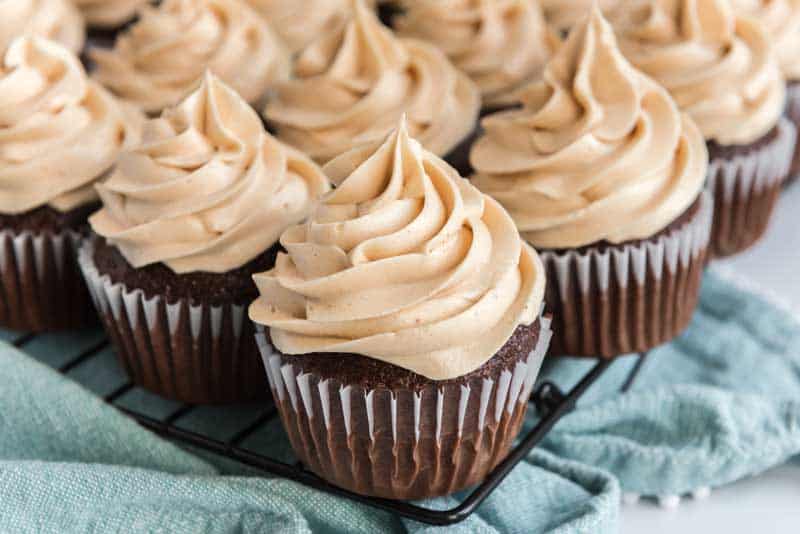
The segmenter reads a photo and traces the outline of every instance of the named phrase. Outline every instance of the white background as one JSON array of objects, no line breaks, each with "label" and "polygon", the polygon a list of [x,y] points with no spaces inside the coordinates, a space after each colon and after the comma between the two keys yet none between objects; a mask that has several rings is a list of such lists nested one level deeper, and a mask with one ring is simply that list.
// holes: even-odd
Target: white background
[{"label": "white background", "polygon": [[[694,500],[689,497],[682,498],[680,506],[674,509],[662,509],[655,501],[643,500],[636,504],[622,505],[622,534],[658,534],[662,533],[703,534],[722,532],[726,534],[795,534],[800,533],[800,465],[795,464],[776,468],[758,476],[721,488],[714,489],[708,499]],[[771,227],[764,239],[754,248],[734,258],[720,263],[740,275],[777,294],[796,310],[800,310],[800,184],[794,184],[783,195]]]}]

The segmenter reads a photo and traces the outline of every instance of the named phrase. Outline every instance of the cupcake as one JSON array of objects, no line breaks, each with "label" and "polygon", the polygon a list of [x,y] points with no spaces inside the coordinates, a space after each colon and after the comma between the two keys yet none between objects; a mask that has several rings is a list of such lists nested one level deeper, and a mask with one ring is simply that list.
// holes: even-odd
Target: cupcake
[{"label": "cupcake", "polygon": [[17,38],[6,51],[0,66],[0,327],[23,331],[38,332],[77,328],[86,325],[93,316],[88,294],[74,262],[73,242],[98,200],[92,184],[109,171],[121,150],[138,139],[140,119],[138,112],[121,104],[100,86],[88,79],[77,57],[60,44],[35,36]]},{"label": "cupcake", "polygon": [[293,54],[302,50],[315,38],[321,34],[334,30],[350,16],[351,4],[352,0],[247,0],[249,4],[265,18],[288,47]]},{"label": "cupcake", "polygon": [[2,3],[2,16],[0,16],[0,51],[5,51],[16,37],[28,35],[36,35],[59,43],[73,53],[78,54],[83,49],[85,38],[85,27],[83,18],[78,10],[70,0],[7,0]]},{"label": "cupcake", "polygon": [[467,74],[481,90],[484,112],[517,105],[515,94],[526,83],[539,79],[545,64],[559,44],[559,37],[546,26],[539,5],[529,0],[415,0],[409,4],[407,11],[395,20],[398,35],[422,39],[435,45],[445,52],[455,66]]},{"label": "cupcake", "polygon": [[258,338],[276,404],[294,450],[305,466],[332,483],[360,494],[395,499],[419,499],[450,493],[479,482],[505,457],[524,420],[528,398],[549,342],[549,321],[539,316],[545,283],[544,271],[537,254],[520,240],[510,217],[496,202],[480,193],[442,160],[411,139],[404,121],[380,146],[357,148],[329,162],[324,169],[338,187],[327,195],[304,224],[290,228],[280,238],[287,253],[279,253],[275,268],[254,277],[261,296],[250,306],[250,318],[264,328]]},{"label": "cupcake", "polygon": [[253,328],[245,315],[245,307],[257,294],[250,276],[273,266],[281,231],[305,218],[313,202],[330,188],[326,178],[310,159],[267,134],[256,112],[235,91],[207,72],[200,87],[174,108],[145,124],[142,144],[122,154],[113,175],[97,187],[104,207],[89,219],[96,236],[84,242],[78,257],[101,317],[127,373],[135,383],[165,397],[191,403],[221,403],[247,401],[266,392],[263,368],[255,345]]},{"label": "cupcake", "polygon": [[546,302],[554,316],[552,353],[606,358],[649,350],[675,337],[685,328],[695,308],[708,244],[712,212],[711,198],[702,192],[707,168],[707,153],[703,136],[689,116],[682,114],[665,89],[633,67],[620,53],[611,28],[596,6],[548,63],[541,82],[530,85],[522,95],[523,108],[491,115],[483,120],[485,135],[477,140],[470,155],[476,173],[472,182],[483,192],[495,198],[508,210],[523,238],[540,251],[549,279]]},{"label": "cupcake", "polygon": [[84,16],[88,29],[87,48],[94,48],[98,47],[107,48],[113,47],[117,34],[133,21],[137,15],[138,10],[148,4],[155,3],[149,0],[72,0]]},{"label": "cupcake", "polygon": [[353,0],[354,15],[334,31],[319,35],[294,61],[294,79],[278,84],[264,111],[267,121],[281,139],[305,152],[323,163],[353,148],[380,142],[395,127],[401,115],[406,114],[409,131],[429,150],[441,156],[456,154],[456,147],[474,131],[480,106],[480,93],[470,79],[454,67],[439,49],[423,41],[399,38],[383,25],[363,0]]},{"label": "cupcake", "polygon": [[206,69],[210,69],[252,104],[259,103],[273,84],[287,77],[290,69],[288,51],[264,20],[242,0],[164,0],[158,7],[146,6],[142,8],[138,21],[119,36],[113,49],[92,49],[88,55],[98,68],[92,76],[117,95],[134,103],[150,115],[157,115],[162,109],[177,104],[197,83]]},{"label": "cupcake", "polygon": [[118,28],[133,20],[138,9],[151,2],[149,0],[72,0],[80,10],[84,17],[88,26],[92,28],[113,29]]},{"label": "cupcake", "polygon": [[550,26],[563,35],[567,34],[571,28],[583,21],[595,2],[597,2],[602,12],[606,15],[610,13],[620,5],[623,0],[538,0],[544,14],[545,19]]},{"label": "cupcake", "polygon": [[782,116],[785,99],[785,82],[766,35],[754,20],[735,17],[727,1],[666,0],[661,2],[637,1],[616,12],[614,22],[622,51],[632,63],[664,86],[669,91],[679,107],[693,118],[707,141],[710,161],[707,183],[714,197],[715,209],[711,248],[713,257],[729,256],[746,249],[758,240],[766,229],[783,182],[787,176],[795,144],[795,127]]},{"label": "cupcake", "polygon": [[[800,0],[734,0],[733,5],[736,12],[756,19],[772,40],[773,48],[784,76],[787,82],[787,100],[785,114],[796,128],[800,127],[800,62],[798,58],[800,54]],[[796,146],[789,173],[789,179],[796,180],[800,174],[800,146]]]}]

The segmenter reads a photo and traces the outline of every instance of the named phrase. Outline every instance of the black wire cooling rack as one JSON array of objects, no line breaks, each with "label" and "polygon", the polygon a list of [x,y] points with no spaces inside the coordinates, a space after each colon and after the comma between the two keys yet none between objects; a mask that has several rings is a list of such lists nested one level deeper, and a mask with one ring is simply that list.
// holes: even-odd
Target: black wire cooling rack
[{"label": "black wire cooling rack", "polygon": [[[530,430],[524,431],[509,454],[482,483],[470,491],[458,493],[464,497],[457,506],[444,510],[433,509],[409,502],[367,497],[350,492],[328,483],[307,470],[287,454],[278,458],[264,455],[263,434],[269,434],[268,440],[274,443],[278,434],[284,442],[283,449],[290,452],[288,440],[283,432],[275,406],[270,401],[257,406],[209,407],[182,404],[158,398],[131,383],[124,374],[104,334],[99,329],[80,333],[37,335],[0,332],[0,337],[80,383],[149,430],[182,444],[216,454],[253,468],[256,473],[287,478],[316,489],[421,522],[436,525],[450,525],[462,521],[475,511],[512,470],[545,436],[558,420],[571,410],[580,397],[609,369],[614,360],[597,360],[576,385],[564,393],[553,381],[538,382],[530,400],[538,421]],[[621,389],[630,389],[646,358],[645,353],[639,355],[627,375]]]}]

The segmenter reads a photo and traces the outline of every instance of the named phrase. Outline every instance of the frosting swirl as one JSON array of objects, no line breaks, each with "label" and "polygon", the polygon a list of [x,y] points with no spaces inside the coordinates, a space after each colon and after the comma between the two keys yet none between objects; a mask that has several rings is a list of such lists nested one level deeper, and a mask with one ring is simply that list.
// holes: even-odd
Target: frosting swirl
[{"label": "frosting swirl", "polygon": [[131,20],[139,8],[149,2],[149,0],[72,0],[81,11],[89,25],[100,27],[117,27]]},{"label": "frosting swirl", "polygon": [[296,60],[295,79],[278,85],[264,112],[282,139],[323,162],[358,146],[378,142],[392,130],[403,113],[407,114],[409,131],[428,149],[440,155],[446,154],[473,130],[480,107],[480,92],[467,77],[452,66],[443,53],[426,42],[396,38],[361,0],[355,0],[353,17],[336,31],[325,34],[308,46]]},{"label": "frosting swirl", "polygon": [[120,151],[127,145],[138,141],[141,118],[136,110],[118,102],[98,84],[89,80],[78,59],[69,51],[58,44],[38,37],[24,37],[16,39],[6,52],[0,70],[0,213],[18,214],[46,205],[63,212],[97,200],[92,184],[112,167]]},{"label": "frosting swirl", "polygon": [[650,237],[679,217],[696,199],[702,189],[707,168],[707,152],[702,136],[693,122],[681,113],[664,88],[633,68],[620,53],[610,27],[596,8],[582,25],[576,27],[545,69],[544,81],[531,85],[522,96],[524,108],[488,116],[483,123],[486,133],[474,146],[470,158],[478,173],[472,183],[498,200],[510,213],[525,239],[538,248],[575,248],[605,240],[614,243]]},{"label": "frosting swirl", "polygon": [[800,0],[734,0],[732,4],[737,14],[753,17],[760,23],[772,41],[774,51],[784,75],[788,80],[800,80],[800,36]]},{"label": "frosting swirl", "polygon": [[667,88],[678,105],[694,119],[707,140],[713,140],[722,145],[747,145],[762,137],[775,126],[783,111],[785,94],[785,83],[766,36],[754,20],[735,17],[727,0],[639,0],[616,12],[613,20],[623,54],[636,66]]},{"label": "frosting swirl", "polygon": [[104,207],[89,219],[93,229],[117,247],[132,266],[136,268],[161,261],[178,274],[197,271],[225,272],[242,266],[272,246],[285,228],[302,220],[315,200],[330,188],[321,170],[310,159],[266,134],[257,114],[235,91],[207,72],[201,86],[174,109],[165,110],[162,117],[146,122],[142,145],[121,155],[115,171],[106,182],[97,186]]},{"label": "frosting swirl", "polygon": [[526,83],[539,78],[547,60],[558,45],[558,38],[548,30],[538,5],[528,0],[416,0],[410,4],[405,14],[397,20],[398,33],[405,36],[419,38],[434,44],[444,51],[455,65],[470,76],[480,89],[485,105],[499,105],[515,102],[514,92]]},{"label": "frosting swirl", "polygon": [[270,328],[273,344],[285,354],[354,353],[381,360],[435,380],[455,378],[479,368],[503,346],[520,324],[530,325],[537,317],[542,301],[545,281],[544,269],[535,251],[521,242],[510,218],[498,204],[478,191],[447,164],[409,138],[404,122],[379,148],[358,148],[330,162],[324,169],[339,186],[325,197],[305,224],[288,229],[280,239],[288,253],[280,253],[274,269],[254,277],[261,296],[250,308],[251,319]]},{"label": "frosting swirl", "polygon": [[165,0],[159,7],[145,6],[140,12],[140,19],[128,30],[119,36],[113,50],[93,49],[90,54],[97,64],[96,79],[111,89],[114,93],[135,103],[149,113],[155,114],[164,108],[176,104],[193,88],[206,69],[210,69],[236,90],[251,104],[263,98],[273,83],[289,76],[289,58],[287,50],[260,16],[240,0]]},{"label": "frosting swirl", "polygon": [[248,0],[249,4],[264,16],[264,17],[288,46],[291,52],[298,52],[305,48],[317,36],[326,32],[335,30],[350,14],[350,0]]},{"label": "frosting swirl", "polygon": [[27,35],[35,35],[60,43],[72,52],[77,54],[82,50],[85,39],[85,31],[84,20],[77,8],[68,0],[0,0],[0,51],[5,51],[16,37]]},{"label": "frosting swirl", "polygon": [[573,27],[584,20],[592,9],[593,2],[598,2],[600,8],[603,14],[608,15],[621,3],[621,0],[538,0],[544,13],[547,23],[560,32],[566,33]]}]

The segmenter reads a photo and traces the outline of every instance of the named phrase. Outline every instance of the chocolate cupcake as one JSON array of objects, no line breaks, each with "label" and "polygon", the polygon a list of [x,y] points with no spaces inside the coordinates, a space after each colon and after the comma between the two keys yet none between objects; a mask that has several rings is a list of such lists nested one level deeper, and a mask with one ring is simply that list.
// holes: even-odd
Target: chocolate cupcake
[{"label": "chocolate cupcake", "polygon": [[98,237],[85,241],[78,257],[102,319],[126,371],[135,383],[168,398],[194,403],[220,403],[246,401],[263,395],[267,386],[245,307],[257,294],[250,275],[273,265],[279,235],[285,228],[305,218],[313,202],[329,189],[328,181],[312,160],[267,135],[256,112],[234,91],[208,72],[199,88],[177,106],[145,124],[143,144],[121,155],[114,174],[98,187],[104,207],[89,219]]},{"label": "chocolate cupcake", "polygon": [[119,96],[132,102],[153,117],[165,108],[175,105],[196,85],[206,69],[211,70],[252,104],[259,104],[273,84],[288,77],[290,60],[288,51],[263,18],[242,0],[164,0],[158,7],[144,6],[139,13],[139,19],[118,36],[113,49],[90,49],[89,58],[97,67],[92,76]]},{"label": "chocolate cupcake", "polygon": [[[797,59],[800,55],[800,2],[796,0],[734,0],[733,5],[737,13],[754,18],[760,23],[772,42],[774,51],[776,55],[787,84],[787,99],[785,113],[786,117],[794,124],[796,128],[800,128],[800,63]],[[800,174],[800,146],[796,145],[788,178],[792,181],[796,180]]]},{"label": "chocolate cupcake", "polygon": [[681,113],[665,89],[630,65],[618,49],[612,29],[595,6],[589,17],[576,27],[546,67],[543,81],[530,85],[522,95],[523,108],[487,116],[482,122],[486,133],[475,144],[470,157],[477,172],[472,183],[499,201],[509,212],[524,238],[539,250],[548,273],[547,305],[554,315],[552,354],[609,357],[651,349],[677,336],[686,326],[696,306],[710,230],[712,206],[709,196],[702,193],[707,167],[707,150],[699,129],[688,116]]},{"label": "chocolate cupcake", "polygon": [[293,79],[277,85],[274,96],[268,102],[264,112],[267,121],[281,139],[307,153],[319,162],[323,163],[353,148],[379,142],[395,127],[401,115],[406,114],[410,133],[438,156],[448,156],[464,149],[460,146],[474,130],[480,107],[480,93],[472,81],[454,67],[439,49],[423,41],[399,38],[383,25],[363,0],[353,0],[354,15],[335,30],[320,35],[295,59]]},{"label": "chocolate cupcake", "polygon": [[138,140],[141,118],[137,111],[118,102],[100,86],[88,79],[78,59],[62,45],[37,37],[22,37],[12,42],[0,65],[0,328],[38,332],[82,327],[92,319],[92,307],[84,284],[74,262],[74,241],[98,201],[92,184],[112,167],[120,150]]},{"label": "chocolate cupcake", "polygon": [[330,482],[360,494],[396,499],[418,499],[451,493],[478,482],[505,457],[524,420],[528,398],[550,339],[548,320],[538,317],[545,284],[544,269],[535,252],[520,240],[511,219],[498,204],[475,189],[443,161],[410,138],[404,122],[380,146],[353,150],[331,161],[324,169],[338,187],[318,205],[306,224],[288,229],[280,239],[288,253],[279,253],[274,270],[254,276],[261,295],[249,310],[253,322],[270,328],[258,336],[275,401],[296,454],[307,467]]},{"label": "chocolate cupcake", "polygon": [[621,0],[538,0],[544,14],[546,22],[555,30],[562,35],[567,35],[572,28],[584,20],[595,2],[598,4],[603,14],[607,16],[620,5],[626,3]]},{"label": "chocolate cupcake", "polygon": [[785,83],[768,38],[758,23],[751,19],[735,16],[729,3],[719,1],[699,3],[691,0],[673,0],[669,2],[648,2],[638,0],[615,12],[614,25],[619,37],[621,49],[631,62],[666,87],[680,108],[692,117],[708,142],[709,156],[708,186],[714,196],[715,208],[711,250],[714,257],[728,256],[744,250],[756,242],[766,229],[778,195],[789,170],[795,144],[795,127],[787,120],[781,118],[785,103]]},{"label": "chocolate cupcake", "polygon": [[546,62],[560,43],[558,35],[546,26],[539,4],[527,0],[494,0],[476,3],[470,0],[416,0],[410,3],[405,13],[395,18],[395,26],[399,35],[428,41],[444,51],[456,67],[465,72],[480,89],[484,113],[511,107],[519,103],[515,93],[527,83],[539,79]]},{"label": "chocolate cupcake", "polygon": [[2,3],[2,10],[0,18],[0,53],[4,53],[15,38],[34,35],[57,42],[73,53],[79,54],[83,48],[85,40],[85,23],[81,14],[70,0],[9,0]]},{"label": "chocolate cupcake", "polygon": [[117,34],[136,19],[138,10],[149,4],[154,4],[156,0],[72,0],[84,17],[88,31],[87,41],[88,47],[95,47],[112,48]]},{"label": "chocolate cupcake", "polygon": [[297,53],[301,51],[316,38],[323,33],[334,31],[351,15],[351,6],[352,0],[246,0],[250,5],[263,16],[287,46],[292,53]]}]

